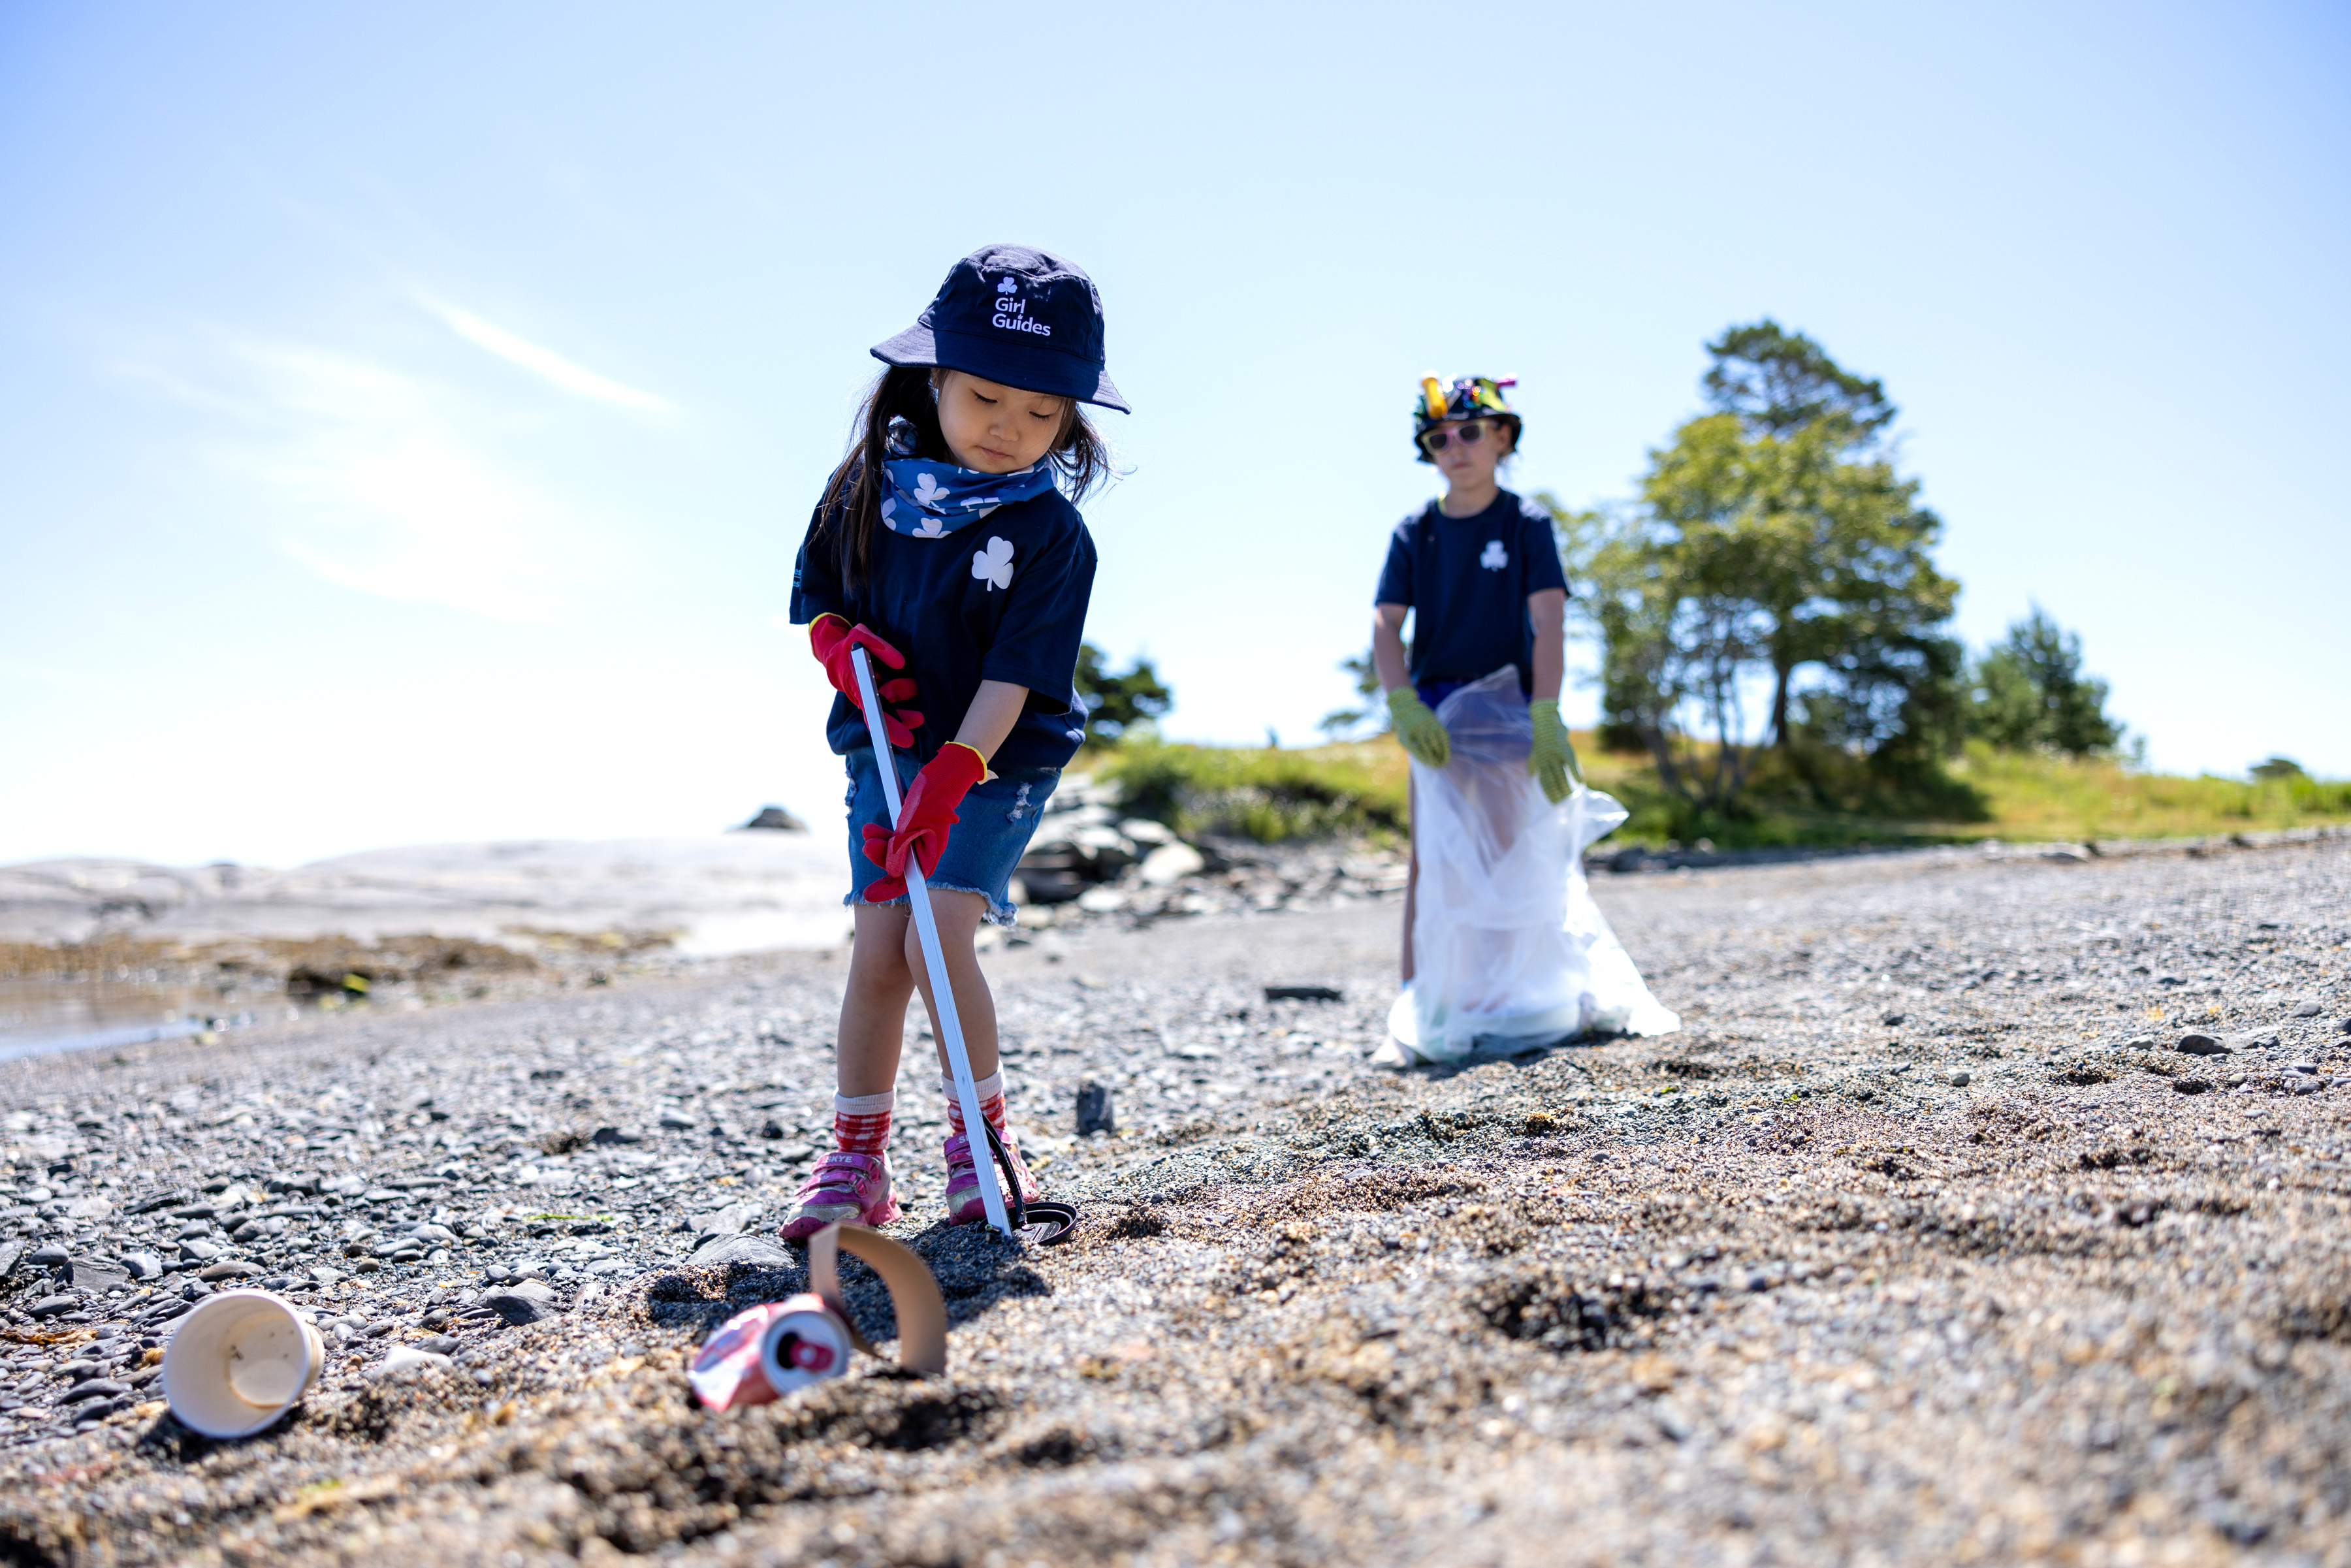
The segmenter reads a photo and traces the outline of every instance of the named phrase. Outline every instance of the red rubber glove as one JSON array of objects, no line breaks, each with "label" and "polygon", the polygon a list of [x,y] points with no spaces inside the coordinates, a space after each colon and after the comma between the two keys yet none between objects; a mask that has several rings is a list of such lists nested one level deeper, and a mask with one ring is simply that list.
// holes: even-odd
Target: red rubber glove
[{"label": "red rubber glove", "polygon": [[[851,626],[841,616],[830,613],[819,616],[810,625],[811,651],[823,665],[833,686],[862,712],[863,708],[852,655],[853,648],[863,646],[888,669],[902,669],[906,662],[901,653],[864,625]],[[904,707],[892,712],[886,706],[883,716],[886,736],[893,748],[911,748],[914,729],[924,723],[923,714]],[[911,677],[883,682],[876,676],[877,695],[885,705],[913,700],[917,695],[917,685]]]},{"label": "red rubber glove", "polygon": [[865,856],[888,873],[863,890],[866,902],[884,902],[905,894],[907,862],[910,854],[926,877],[935,873],[953,825],[959,821],[956,809],[970,789],[986,776],[986,760],[971,746],[951,742],[918,773],[905,792],[895,831],[870,822],[862,828]]}]

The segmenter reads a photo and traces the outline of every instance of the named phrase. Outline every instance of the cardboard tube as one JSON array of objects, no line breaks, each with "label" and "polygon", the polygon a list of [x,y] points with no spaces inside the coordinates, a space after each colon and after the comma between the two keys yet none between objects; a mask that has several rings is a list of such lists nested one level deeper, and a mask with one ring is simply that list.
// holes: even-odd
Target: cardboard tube
[{"label": "cardboard tube", "polygon": [[179,1321],[165,1354],[161,1380],[172,1414],[184,1426],[210,1438],[235,1438],[259,1432],[278,1419],[315,1385],[325,1364],[321,1333],[281,1297],[259,1291],[234,1291],[209,1297]]},{"label": "cardboard tube", "polygon": [[[889,1291],[897,1320],[901,1367],[934,1375],[946,1371],[946,1322],[943,1296],[930,1270],[912,1249],[872,1228],[847,1224],[827,1226],[810,1240],[810,1286],[847,1322],[838,1279],[838,1251],[845,1249],[874,1269]],[[860,1337],[857,1347],[870,1350]]]}]

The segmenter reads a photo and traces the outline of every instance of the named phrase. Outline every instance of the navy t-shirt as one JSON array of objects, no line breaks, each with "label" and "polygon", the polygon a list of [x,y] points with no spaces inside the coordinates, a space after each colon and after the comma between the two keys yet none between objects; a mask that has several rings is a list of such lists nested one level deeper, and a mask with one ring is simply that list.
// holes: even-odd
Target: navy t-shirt
[{"label": "navy t-shirt", "polygon": [[1532,592],[1567,587],[1548,512],[1504,489],[1489,507],[1468,517],[1447,517],[1436,501],[1396,526],[1374,602],[1405,604],[1416,612],[1409,672],[1415,684],[1478,680],[1508,664],[1518,666],[1522,689],[1532,690],[1534,630],[1527,601]]},{"label": "navy t-shirt", "polygon": [[[1058,490],[1049,490],[932,539],[874,528],[865,581],[851,590],[841,580],[839,529],[824,527],[823,507],[813,515],[796,563],[789,619],[803,625],[828,612],[869,627],[907,658],[904,673],[872,660],[877,685],[903,673],[918,681],[918,696],[907,705],[925,718],[914,732],[914,755],[925,764],[956,737],[982,681],[992,678],[1029,689],[1022,715],[989,761],[994,769],[1062,767],[1084,741],[1085,713],[1073,680],[1098,557],[1079,510]],[[845,697],[837,695],[826,726],[831,749],[842,756],[871,744],[863,716]]]}]

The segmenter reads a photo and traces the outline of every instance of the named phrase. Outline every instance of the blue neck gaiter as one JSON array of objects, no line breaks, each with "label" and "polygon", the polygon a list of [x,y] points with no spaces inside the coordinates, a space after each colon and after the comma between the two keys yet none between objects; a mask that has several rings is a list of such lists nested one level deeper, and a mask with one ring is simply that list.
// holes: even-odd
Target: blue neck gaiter
[{"label": "blue neck gaiter", "polygon": [[883,522],[891,531],[914,538],[940,538],[1006,505],[1030,498],[1052,487],[1055,478],[1050,459],[1008,475],[990,475],[947,463],[903,456],[885,461],[886,487],[879,508]]}]

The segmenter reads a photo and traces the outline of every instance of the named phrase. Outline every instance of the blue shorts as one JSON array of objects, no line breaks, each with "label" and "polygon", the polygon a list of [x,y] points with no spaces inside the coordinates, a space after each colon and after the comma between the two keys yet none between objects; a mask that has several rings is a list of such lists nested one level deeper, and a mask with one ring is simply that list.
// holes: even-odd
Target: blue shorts
[{"label": "blue shorts", "polygon": [[[1008,884],[1061,774],[1058,768],[1008,768],[972,787],[957,808],[957,820],[928,884],[931,889],[975,894],[986,899],[986,920],[1003,926],[1015,924],[1017,912],[1008,898]],[[845,759],[850,782],[846,798],[852,888],[842,904],[858,904],[865,886],[887,874],[863,853],[863,829],[869,822],[887,827],[891,821],[871,747],[850,751]],[[902,796],[919,770],[911,755],[893,751]],[[882,904],[904,906],[909,899],[903,894]]]}]

